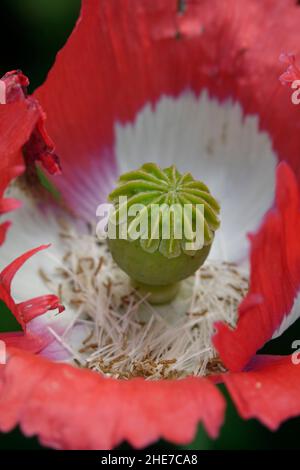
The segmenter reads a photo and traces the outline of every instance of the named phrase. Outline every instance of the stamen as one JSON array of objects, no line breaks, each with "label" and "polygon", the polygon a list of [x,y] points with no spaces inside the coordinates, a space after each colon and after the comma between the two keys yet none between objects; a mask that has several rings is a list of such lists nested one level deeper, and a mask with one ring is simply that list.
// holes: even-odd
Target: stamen
[{"label": "stamen", "polygon": [[[139,376],[149,379],[180,378],[189,375],[201,376],[218,373],[225,370],[211,342],[215,322],[223,321],[232,327],[236,325],[238,305],[247,292],[248,284],[247,278],[235,264],[209,261],[196,272],[194,276],[183,281],[179,295],[170,304],[154,306],[147,302],[147,296],[143,296],[133,288],[129,278],[113,261],[105,242],[100,242],[92,234],[80,235],[69,231],[61,236],[67,252],[54,274],[41,272],[41,277],[55,293],[61,292],[63,303],[74,311],[74,316],[63,335],[51,332],[72,355],[75,363],[111,377],[127,379]],[[91,330],[75,351],[67,341],[66,334],[78,323],[84,323]]]}]

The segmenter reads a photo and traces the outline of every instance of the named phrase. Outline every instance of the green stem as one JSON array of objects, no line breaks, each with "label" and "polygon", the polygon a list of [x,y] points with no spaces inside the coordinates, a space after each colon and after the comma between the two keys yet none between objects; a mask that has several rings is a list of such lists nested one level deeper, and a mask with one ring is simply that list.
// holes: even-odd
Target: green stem
[{"label": "green stem", "polygon": [[169,302],[173,300],[179,291],[180,287],[180,283],[179,282],[171,284],[161,286],[149,285],[141,283],[136,281],[132,281],[133,286],[140,292],[143,297],[149,294],[146,300],[150,303],[154,305],[164,304]]}]

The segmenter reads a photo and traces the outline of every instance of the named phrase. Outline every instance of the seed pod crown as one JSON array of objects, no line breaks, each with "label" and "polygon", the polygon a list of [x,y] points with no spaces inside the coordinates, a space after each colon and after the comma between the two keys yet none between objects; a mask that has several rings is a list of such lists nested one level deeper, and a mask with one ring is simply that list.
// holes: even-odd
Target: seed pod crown
[{"label": "seed pod crown", "polygon": [[[161,170],[155,163],[146,163],[140,169],[122,174],[119,178],[117,186],[109,195],[109,200],[115,205],[115,219],[119,225],[125,211],[128,216],[127,235],[128,240],[135,240],[137,226],[142,227],[142,221],[148,221],[138,235],[140,244],[144,251],[151,253],[158,251],[167,258],[173,258],[178,256],[183,252],[192,256],[196,251],[186,249],[187,243],[192,242],[195,236],[196,222],[197,217],[202,221],[203,237],[203,245],[209,245],[213,242],[214,233],[220,224],[218,216],[220,210],[220,206],[205,184],[194,179],[190,173],[181,174],[174,165]],[[135,215],[130,215],[130,209],[135,205],[139,205],[140,209]],[[166,229],[166,222],[169,222],[170,227]],[[183,210],[189,206],[189,210]]]}]

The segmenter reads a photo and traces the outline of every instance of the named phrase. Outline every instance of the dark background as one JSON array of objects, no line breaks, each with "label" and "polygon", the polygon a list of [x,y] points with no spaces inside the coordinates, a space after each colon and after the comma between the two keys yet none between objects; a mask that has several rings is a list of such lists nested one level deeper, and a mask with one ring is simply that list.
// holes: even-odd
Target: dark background
[{"label": "dark background", "polygon": [[[80,0],[1,0],[0,15],[1,22],[0,33],[1,54],[0,65],[0,76],[12,69],[20,68],[30,79],[30,88],[31,92],[44,81],[48,71],[53,63],[57,52],[65,42],[77,19],[80,6]],[[220,437],[215,441],[210,440],[201,426],[193,443],[182,448],[199,449],[251,449],[300,448],[300,418],[290,420],[286,423],[275,433],[270,432],[253,419],[247,422],[242,421],[237,414],[234,407],[223,386],[219,387],[225,392],[228,404],[225,424],[222,429]],[[300,339],[300,320],[279,339],[273,341],[267,345],[262,352],[276,354],[291,354],[291,344],[296,339]],[[41,449],[36,438],[25,438],[18,429],[8,434],[0,434],[0,449]],[[14,329],[16,325],[10,313],[4,306],[0,304],[0,331],[6,331]],[[161,441],[153,447],[176,448],[170,444]],[[125,443],[121,448],[128,448]]]}]

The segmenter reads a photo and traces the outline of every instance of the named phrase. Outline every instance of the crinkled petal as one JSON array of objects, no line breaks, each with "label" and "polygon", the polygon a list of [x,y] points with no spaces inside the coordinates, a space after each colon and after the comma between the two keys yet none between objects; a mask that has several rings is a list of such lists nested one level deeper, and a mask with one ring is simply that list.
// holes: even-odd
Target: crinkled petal
[{"label": "crinkled petal", "polygon": [[215,386],[206,379],[196,378],[188,378],[183,380],[151,382],[140,378],[127,381],[105,378],[94,372],[59,363],[54,363],[28,353],[12,350],[7,365],[0,368],[0,430],[9,431],[18,424],[27,436],[38,435],[42,443],[60,449],[106,449],[114,447],[125,439],[135,447],[143,447],[161,437],[176,443],[186,443],[192,439],[197,428],[197,423],[201,420],[210,435],[216,438],[224,416],[224,399]]},{"label": "crinkled petal", "polygon": [[[223,2],[216,0],[186,3],[185,12],[179,12],[176,0],[114,1],[84,0],[81,20],[58,59],[46,83],[37,94],[49,116],[49,129],[62,156],[66,179],[57,181],[68,202],[84,217],[95,214],[95,208],[117,171],[114,155],[114,127],[117,120],[123,123],[132,121],[142,106],[148,102],[154,105],[163,94],[177,96],[187,87],[198,93],[205,87],[220,100],[230,96],[239,101],[245,113],[259,115],[261,127],[268,131],[278,155],[289,160],[294,169],[299,172],[298,110],[291,102],[283,88],[274,86],[280,73],[279,48],[298,51],[297,35],[300,13],[293,0],[264,1],[228,0]],[[213,386],[204,379],[187,379],[180,381],[149,382],[139,379],[124,382],[106,379],[90,372],[51,363],[30,355],[15,352],[1,374],[0,424],[3,430],[9,430],[20,421],[25,434],[39,434],[42,442],[60,448],[89,448],[110,447],[126,439],[136,446],[143,446],[160,436],[176,442],[186,442],[192,437],[196,423],[201,417],[212,435],[216,435],[223,411],[223,402]],[[251,291],[241,308],[239,326],[234,333],[222,326],[218,335],[222,359],[233,369],[241,369],[265,341],[269,339],[291,307],[298,285],[298,273],[293,260],[296,235],[292,236],[291,226],[297,227],[295,214],[299,210],[296,183],[290,171],[283,166],[278,174],[282,187],[278,189],[276,205],[266,218],[261,230],[253,238]],[[28,381],[23,389],[18,381],[27,370]],[[282,228],[283,220],[288,228]]]},{"label": "crinkled petal", "polygon": [[[18,103],[7,105],[0,105],[0,133],[1,137],[0,142],[0,215],[9,211],[16,209],[20,204],[16,201],[8,200],[3,197],[5,191],[12,180],[24,171],[24,167],[21,154],[21,148],[28,139],[36,122],[37,117],[36,110],[27,107],[25,103],[17,102]],[[10,221],[0,223],[0,246],[4,243],[7,232],[10,226]]]},{"label": "crinkled petal", "polygon": [[27,94],[27,86],[30,84],[28,79],[20,70],[15,70],[5,74],[1,80],[2,90],[4,86],[4,98],[3,100],[5,104],[25,102],[27,106],[27,108],[35,110],[37,117],[35,125],[33,128],[31,133],[25,141],[23,150],[26,163],[29,166],[35,165],[36,162],[40,162],[42,165],[51,175],[60,174],[61,170],[58,158],[54,151],[54,144],[52,141],[45,128],[46,116],[37,100]]},{"label": "crinkled petal", "polygon": [[239,317],[237,326],[234,330],[222,323],[217,324],[217,332],[214,338],[214,343],[225,365],[230,369],[236,371],[241,370],[261,347],[270,339],[281,324],[290,313],[294,300],[300,289],[300,246],[299,242],[300,220],[300,208],[299,189],[294,174],[286,163],[281,163],[278,168],[277,175],[277,188],[275,205],[267,214],[259,231],[251,236],[251,272],[249,293],[239,307]]},{"label": "crinkled petal", "polygon": [[47,244],[33,249],[25,253],[16,259],[0,273],[0,299],[6,304],[22,327],[24,334],[13,333],[9,334],[0,334],[0,338],[10,345],[15,345],[19,347],[32,350],[33,349],[37,352],[50,343],[49,334],[39,335],[26,331],[26,325],[35,318],[51,310],[58,309],[59,313],[65,309],[60,303],[58,297],[54,295],[46,295],[16,304],[11,295],[11,284],[17,272],[28,259],[38,252],[48,247]]},{"label": "crinkled petal", "polygon": [[294,54],[288,53],[282,53],[280,56],[280,61],[288,65],[287,69],[279,78],[282,84],[287,85],[291,85],[295,80],[299,80],[300,78],[300,70],[296,64],[296,59]]},{"label": "crinkled petal", "polygon": [[28,140],[30,136],[38,118],[38,111],[36,107],[32,106],[28,106],[27,101],[18,102],[7,105],[0,105],[0,133],[1,137],[0,144],[0,170],[7,168],[8,172],[13,165],[23,164],[20,151],[23,146]]},{"label": "crinkled petal", "polygon": [[[0,80],[1,87],[0,94],[0,132],[1,137],[0,142],[0,215],[6,212],[14,210],[20,206],[20,202],[10,199],[4,199],[4,193],[11,181],[22,173],[25,169],[22,154],[22,148],[30,138],[38,120],[41,112],[33,102],[28,103],[27,100],[21,100],[17,99],[13,102],[9,100],[10,104],[3,104],[7,93],[5,80]],[[0,246],[4,243],[10,223],[8,221],[0,223]],[[17,95],[10,90],[8,96],[12,98]]]},{"label": "crinkled petal", "polygon": [[293,363],[291,356],[257,356],[252,363],[247,371],[241,372],[224,374],[223,379],[236,406],[238,411],[242,418],[247,419],[256,418],[266,426],[272,430],[276,430],[283,421],[296,416],[300,415],[300,366]]},{"label": "crinkled petal", "polygon": [[58,309],[59,313],[63,312],[65,308],[61,305],[59,300],[57,296],[52,294],[47,294],[49,295],[44,295],[18,304],[18,308],[22,313],[22,317],[25,319],[26,323],[41,315],[50,310],[54,310]]},{"label": "crinkled petal", "polygon": [[[11,288],[11,284],[15,275],[25,262],[35,254],[40,251],[45,249],[49,247],[49,245],[44,245],[39,247],[38,247],[28,251],[20,256],[11,263],[5,268],[4,268],[0,274],[0,279],[1,285],[8,293],[10,295]],[[25,324],[21,318],[17,318],[18,321],[20,321],[20,324]]]},{"label": "crinkled petal", "polygon": [[7,104],[22,101],[27,98],[27,88],[29,84],[28,78],[19,70],[14,70],[6,73],[1,79],[1,84],[3,91],[3,97],[1,101],[2,104]]},{"label": "crinkled petal", "polygon": [[[5,302],[22,326],[24,333],[14,332],[0,334],[0,339],[5,341],[8,346],[13,346],[43,355],[45,357],[50,357],[54,360],[68,360],[73,355],[72,351],[78,349],[78,345],[82,345],[82,341],[90,334],[90,330],[83,324],[75,324],[71,329],[69,328],[74,319],[74,311],[70,308],[62,314],[64,308],[61,304],[57,296],[52,294],[41,295],[37,295],[42,285],[40,285],[37,273],[38,268],[33,259],[30,264],[31,270],[27,270],[24,279],[24,267],[21,278],[22,290],[16,289],[16,282],[14,282],[14,295],[19,298],[23,298],[27,295],[29,290],[34,298],[18,303],[14,299],[11,292],[11,283],[18,269],[24,266],[24,262],[39,251],[47,247],[44,245],[29,251],[15,259],[0,275],[0,299]],[[33,282],[35,286],[33,290],[29,288]],[[27,282],[29,277],[28,285],[24,287],[25,279]],[[36,288],[37,294],[32,293]],[[12,240],[9,240],[9,247]],[[32,223],[32,219],[28,221]],[[65,347],[67,343],[69,347]]]},{"label": "crinkled petal", "polygon": [[[4,166],[2,169],[0,166],[0,215],[14,210],[20,207],[21,203],[19,200],[12,198],[4,198],[3,196],[6,189],[10,182],[24,171],[24,167],[21,165],[9,167]],[[0,224],[0,246],[4,243],[6,236],[7,231],[11,224],[9,221],[7,221]]]}]

